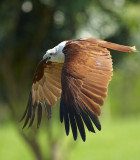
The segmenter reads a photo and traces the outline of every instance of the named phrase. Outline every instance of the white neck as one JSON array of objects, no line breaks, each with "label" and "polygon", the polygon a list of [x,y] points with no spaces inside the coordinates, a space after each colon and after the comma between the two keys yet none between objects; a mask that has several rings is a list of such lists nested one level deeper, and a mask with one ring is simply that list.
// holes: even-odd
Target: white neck
[{"label": "white neck", "polygon": [[68,42],[66,41],[64,41],[62,42],[55,47],[51,49],[49,49],[46,53],[43,58],[47,57],[47,55],[48,57],[50,53],[54,54],[51,56],[49,57],[51,57],[50,61],[55,62],[63,63],[64,61],[64,57],[63,48],[64,48],[66,43]]},{"label": "white neck", "polygon": [[64,57],[63,48],[64,48],[67,41],[64,41],[62,42],[55,47],[56,49],[56,56],[54,57],[52,57],[52,61],[55,62],[64,62]]}]

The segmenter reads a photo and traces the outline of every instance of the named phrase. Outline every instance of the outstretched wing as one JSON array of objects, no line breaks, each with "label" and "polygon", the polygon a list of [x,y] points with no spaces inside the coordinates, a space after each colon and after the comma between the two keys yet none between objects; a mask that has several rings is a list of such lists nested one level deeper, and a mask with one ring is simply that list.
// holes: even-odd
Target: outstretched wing
[{"label": "outstretched wing", "polygon": [[41,121],[42,113],[42,106],[44,105],[45,108],[49,119],[51,118],[51,106],[55,106],[56,103],[58,98],[60,98],[61,94],[61,72],[63,64],[64,63],[55,63],[48,61],[45,59],[41,61],[40,62],[37,67],[34,77],[32,86],[31,91],[29,97],[28,103],[24,114],[21,120],[25,118],[26,116],[25,122],[23,128],[27,125],[28,121],[29,122],[29,126],[31,126],[34,120],[35,116],[36,108],[37,110],[37,127],[39,127]]},{"label": "outstretched wing", "polygon": [[64,119],[66,133],[68,136],[69,132],[70,124],[72,129],[73,136],[76,141],[77,137],[77,126],[84,142],[86,137],[85,133],[84,122],[90,132],[95,132],[92,123],[98,128],[96,129],[101,130],[101,126],[98,117],[100,114],[100,106],[102,106],[107,95],[107,90],[108,84],[111,79],[112,73],[112,61],[110,53],[106,48],[97,45],[97,44],[87,40],[76,40],[78,41],[69,42],[64,49],[65,57],[65,62],[62,69],[62,92],[60,106],[60,119],[62,123]]}]

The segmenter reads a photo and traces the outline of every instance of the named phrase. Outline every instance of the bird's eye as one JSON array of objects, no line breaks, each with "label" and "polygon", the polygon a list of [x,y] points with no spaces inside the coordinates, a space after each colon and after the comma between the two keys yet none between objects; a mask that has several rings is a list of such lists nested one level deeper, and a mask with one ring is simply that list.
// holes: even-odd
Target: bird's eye
[{"label": "bird's eye", "polygon": [[51,52],[50,55],[53,55]]}]

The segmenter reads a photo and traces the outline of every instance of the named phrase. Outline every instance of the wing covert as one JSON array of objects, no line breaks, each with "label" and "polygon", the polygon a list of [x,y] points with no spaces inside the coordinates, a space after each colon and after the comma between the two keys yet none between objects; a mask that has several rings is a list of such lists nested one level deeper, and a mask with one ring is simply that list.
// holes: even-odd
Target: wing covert
[{"label": "wing covert", "polygon": [[[64,121],[66,133],[68,136],[71,127],[74,139],[75,140],[77,139],[78,129],[84,142],[86,140],[85,125],[90,132],[95,132],[93,125],[94,124],[98,130],[101,130],[101,125],[99,121],[98,117],[101,113],[100,106],[104,105],[104,100],[107,96],[107,89],[109,82],[111,79],[113,69],[112,64],[112,59],[110,53],[108,49],[119,51],[126,52],[136,51],[135,46],[131,47],[108,42],[99,39],[89,38],[83,38],[85,39],[71,40],[65,41],[61,43],[52,49],[47,52],[55,51],[57,58],[52,58],[50,53],[50,57],[42,60],[38,65],[35,73],[32,86],[29,97],[28,103],[24,114],[21,120],[25,118],[25,122],[23,128],[29,123],[29,128],[33,123],[37,111],[37,128],[40,125],[42,116],[42,106],[44,106],[47,113],[49,120],[51,117],[51,106],[55,106],[57,99],[61,97],[60,104],[60,121],[63,122]],[[62,62],[64,57],[63,52],[65,56],[64,63],[50,62],[53,61],[57,61]]]},{"label": "wing covert", "polygon": [[42,106],[44,106],[47,113],[48,119],[52,118],[51,117],[51,106],[55,106],[57,101],[57,99],[61,97],[61,72],[63,64],[64,63],[56,63],[48,61],[47,62],[45,58],[44,60],[40,61],[40,62],[37,67],[34,77],[32,86],[31,91],[29,97],[28,103],[24,114],[21,120],[25,118],[26,116],[25,122],[23,128],[29,123],[29,126],[31,126],[34,120],[35,116],[35,112],[37,112],[37,127],[39,127],[41,121],[42,113]]},{"label": "wing covert", "polygon": [[62,86],[62,91],[60,107],[60,119],[62,123],[64,119],[66,132],[68,136],[70,125],[71,125],[73,136],[76,141],[77,137],[77,126],[84,142],[86,138],[84,124],[86,125],[88,130],[92,132],[96,132],[95,131],[92,124],[92,121],[99,131],[101,127],[98,117],[101,113],[100,108],[104,103],[104,99],[106,98],[107,94],[107,90],[108,84],[111,79],[112,73],[112,61],[110,53],[107,49],[88,42],[78,41],[73,42],[75,43],[70,43],[64,48],[65,58],[65,62],[62,69],[62,80],[61,78]]}]

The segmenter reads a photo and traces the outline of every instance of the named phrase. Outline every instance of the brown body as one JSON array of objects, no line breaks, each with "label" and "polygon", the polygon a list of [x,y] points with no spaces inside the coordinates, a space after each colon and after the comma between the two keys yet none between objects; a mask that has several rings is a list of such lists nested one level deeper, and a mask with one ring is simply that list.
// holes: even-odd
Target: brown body
[{"label": "brown body", "polygon": [[97,116],[101,114],[100,107],[104,104],[104,100],[107,96],[107,89],[109,82],[111,79],[113,69],[112,64],[112,59],[110,54],[109,49],[125,52],[135,51],[134,47],[125,46],[112,43],[97,39],[89,38],[87,39],[71,40],[66,43],[63,49],[63,52],[65,57],[64,64],[62,63],[53,62],[49,61],[50,57],[41,61],[37,67],[35,74],[33,83],[27,107],[22,119],[26,116],[26,120],[23,127],[25,127],[30,120],[29,126],[31,126],[33,122],[35,116],[35,112],[36,106],[38,109],[37,113],[38,121],[38,126],[40,125],[42,112],[42,104],[44,103],[49,119],[51,116],[51,106],[55,106],[57,99],[61,97],[60,106],[60,118],[61,122],[65,121],[65,127],[67,135],[69,134],[70,123],[72,130],[74,139],[77,140],[77,126],[84,142],[85,140],[85,131],[83,123],[87,126],[88,130],[95,133],[91,120],[99,130],[101,130],[101,126]]}]

